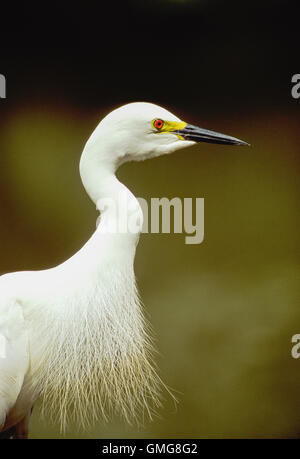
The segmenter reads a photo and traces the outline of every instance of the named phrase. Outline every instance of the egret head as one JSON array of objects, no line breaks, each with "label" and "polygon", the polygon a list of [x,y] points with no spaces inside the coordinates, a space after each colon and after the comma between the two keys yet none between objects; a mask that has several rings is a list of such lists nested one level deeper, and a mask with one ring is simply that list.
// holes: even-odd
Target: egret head
[{"label": "egret head", "polygon": [[165,109],[152,103],[136,102],[119,107],[107,115],[100,123],[89,140],[87,145],[92,146],[101,145],[106,153],[118,166],[124,162],[134,160],[138,161],[174,152],[178,150],[192,145],[198,142],[204,142],[237,145],[249,145],[246,143],[236,138],[190,125]]}]

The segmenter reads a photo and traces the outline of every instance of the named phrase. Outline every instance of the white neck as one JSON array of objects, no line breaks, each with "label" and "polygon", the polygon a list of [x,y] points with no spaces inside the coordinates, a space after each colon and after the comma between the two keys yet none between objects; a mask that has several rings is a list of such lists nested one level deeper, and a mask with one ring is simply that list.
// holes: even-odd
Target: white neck
[{"label": "white neck", "polygon": [[109,197],[109,191],[108,187],[114,182],[118,182],[115,174],[117,167],[114,161],[109,159],[108,155],[104,155],[99,152],[99,147],[97,150],[95,143],[87,142],[82,154],[80,162],[80,173],[83,184],[89,196],[96,205],[99,199],[105,197]]},{"label": "white neck", "polygon": [[[138,201],[127,187],[118,180],[115,174],[119,164],[114,155],[103,145],[99,147],[99,142],[95,142],[92,136],[87,143],[83,151],[80,162],[80,173],[83,184],[88,194],[97,207],[101,212],[101,220],[105,219],[106,224],[111,222],[118,226],[121,219],[129,217],[129,215],[133,222],[134,214],[142,226],[142,211]],[[138,230],[134,235],[135,240],[140,231]],[[124,222],[119,225],[124,229]]]}]

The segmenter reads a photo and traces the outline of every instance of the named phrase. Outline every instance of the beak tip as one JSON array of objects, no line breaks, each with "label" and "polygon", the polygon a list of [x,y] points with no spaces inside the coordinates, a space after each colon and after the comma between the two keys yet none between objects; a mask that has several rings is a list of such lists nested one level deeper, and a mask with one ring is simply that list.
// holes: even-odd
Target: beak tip
[{"label": "beak tip", "polygon": [[236,144],[240,146],[245,146],[250,147],[251,145],[251,144],[244,141],[240,141]]}]

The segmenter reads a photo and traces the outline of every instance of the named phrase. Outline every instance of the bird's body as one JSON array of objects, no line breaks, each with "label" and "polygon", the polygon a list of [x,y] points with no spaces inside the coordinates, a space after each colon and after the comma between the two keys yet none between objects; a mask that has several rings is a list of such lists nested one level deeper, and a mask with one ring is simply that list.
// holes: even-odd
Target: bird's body
[{"label": "bird's body", "polygon": [[[5,431],[15,426],[25,430],[34,401],[41,396],[50,415],[59,421],[62,428],[67,424],[69,413],[84,427],[101,418],[106,419],[110,412],[115,412],[130,420],[143,410],[151,414],[153,407],[159,405],[161,382],[151,358],[152,346],[136,289],[134,270],[134,257],[142,225],[142,213],[139,203],[133,195],[116,177],[115,172],[119,165],[128,160],[138,160],[173,152],[198,140],[191,138],[194,127],[187,125],[169,112],[152,104],[136,103],[119,108],[103,119],[85,146],[81,160],[80,169],[81,177],[86,190],[101,212],[101,221],[91,239],[71,258],[57,267],[41,271],[12,273],[0,277],[0,333],[4,352],[0,362],[0,430]],[[134,231],[123,225],[124,216],[126,221],[133,218],[136,223]],[[120,198],[127,203],[120,214],[114,205]],[[223,143],[243,143],[231,137],[223,136]],[[206,141],[211,141],[207,136],[209,131],[203,131]]]},{"label": "bird's body", "polygon": [[[15,387],[9,386],[10,394],[4,392],[0,413],[7,412],[5,429],[17,423],[29,412],[37,396],[44,395],[44,400],[51,415],[58,420],[63,428],[67,420],[67,412],[73,412],[76,421],[87,426],[92,419],[105,418],[114,410],[128,419],[134,418],[137,407],[149,409],[147,400],[152,399],[158,403],[158,379],[149,359],[151,344],[147,334],[136,289],[133,265],[139,233],[106,234],[101,223],[91,238],[79,252],[62,264],[49,270],[8,274],[0,278],[1,306],[0,317],[12,317],[12,324],[3,324],[12,334],[12,338],[7,337],[7,347],[18,336],[18,348],[14,347],[13,352],[17,365],[16,371],[18,382]],[[136,214],[141,211],[136,200]],[[109,222],[115,217],[110,214]],[[133,198],[128,190],[128,198]],[[125,188],[120,184],[123,194]],[[18,366],[21,361],[24,367]],[[2,359],[1,363],[9,360]]]}]

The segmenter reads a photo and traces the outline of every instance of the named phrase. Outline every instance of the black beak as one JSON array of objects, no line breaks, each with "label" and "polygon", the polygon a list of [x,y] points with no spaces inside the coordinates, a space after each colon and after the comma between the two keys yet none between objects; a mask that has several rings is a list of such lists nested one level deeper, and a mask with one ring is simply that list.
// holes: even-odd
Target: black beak
[{"label": "black beak", "polygon": [[243,141],[233,137],[213,131],[208,130],[204,129],[188,124],[185,128],[181,130],[173,131],[175,133],[183,137],[183,139],[196,142],[205,142],[218,144],[237,145],[249,146],[249,144]]}]

